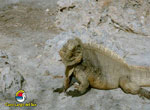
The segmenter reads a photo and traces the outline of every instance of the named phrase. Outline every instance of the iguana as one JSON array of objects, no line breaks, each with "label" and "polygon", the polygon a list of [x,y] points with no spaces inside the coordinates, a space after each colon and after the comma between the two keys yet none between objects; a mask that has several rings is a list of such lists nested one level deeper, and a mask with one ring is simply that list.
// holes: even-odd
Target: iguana
[{"label": "iguana", "polygon": [[[75,77],[79,83],[76,90],[67,92],[68,95],[77,96],[84,95],[82,94],[86,93],[89,87],[105,90],[115,89],[120,87],[125,93],[136,94],[147,98],[150,99],[150,92],[147,90],[140,87],[150,87],[150,67],[146,67],[134,66],[128,65],[123,59],[113,52],[99,44],[86,43],[82,43],[80,39],[78,38],[74,38],[76,39],[69,39],[65,45],[63,46],[59,52],[60,55],[63,63],[64,63],[66,67],[64,84],[63,89],[65,92],[70,86],[70,85],[72,77]],[[61,89],[56,89],[55,92],[59,92],[57,91]]]}]

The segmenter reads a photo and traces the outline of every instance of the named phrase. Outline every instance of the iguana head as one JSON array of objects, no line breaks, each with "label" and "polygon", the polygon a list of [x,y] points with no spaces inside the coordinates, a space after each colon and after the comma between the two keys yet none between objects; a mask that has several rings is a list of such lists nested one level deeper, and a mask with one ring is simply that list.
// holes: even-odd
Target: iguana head
[{"label": "iguana head", "polygon": [[67,41],[67,43],[63,46],[59,52],[60,55],[62,59],[62,62],[67,66],[72,66],[81,62],[82,58],[82,50],[81,52],[82,47],[81,49],[82,45],[81,47],[82,43],[81,40],[78,38],[74,38],[76,39],[71,39]]}]

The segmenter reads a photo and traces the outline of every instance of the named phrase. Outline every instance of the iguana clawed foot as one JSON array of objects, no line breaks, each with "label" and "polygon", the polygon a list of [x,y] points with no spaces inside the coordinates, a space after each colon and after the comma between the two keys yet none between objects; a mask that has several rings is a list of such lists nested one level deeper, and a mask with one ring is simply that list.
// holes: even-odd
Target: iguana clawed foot
[{"label": "iguana clawed foot", "polygon": [[72,90],[74,91],[70,90],[67,92],[66,91],[67,96],[77,97],[83,95],[85,93],[81,93],[81,92],[77,90]]},{"label": "iguana clawed foot", "polygon": [[58,88],[54,90],[53,91],[53,92],[57,92],[60,93],[65,92],[65,91],[64,87],[60,87],[62,88]]},{"label": "iguana clawed foot", "polygon": [[[56,92],[60,94],[60,93],[65,92],[67,96],[77,97],[85,94],[89,89],[85,92],[82,92],[78,90],[77,89],[73,90],[66,91],[64,87],[64,86],[60,88],[58,88],[53,90],[53,92]],[[75,88],[76,88],[76,87],[75,86]]]},{"label": "iguana clawed foot", "polygon": [[[84,93],[79,92],[81,91],[75,90],[68,90],[70,91],[66,92],[67,96],[77,97],[83,95]],[[57,92],[60,93],[65,92],[65,90],[62,86],[61,88],[58,88],[53,91],[53,92]]]}]

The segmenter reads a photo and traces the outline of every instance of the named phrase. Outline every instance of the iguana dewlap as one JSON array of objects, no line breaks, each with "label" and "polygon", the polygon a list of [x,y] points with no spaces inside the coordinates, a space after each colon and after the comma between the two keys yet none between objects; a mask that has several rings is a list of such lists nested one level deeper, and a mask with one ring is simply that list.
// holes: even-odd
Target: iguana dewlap
[{"label": "iguana dewlap", "polygon": [[79,85],[75,91],[70,91],[66,93],[73,96],[78,96],[83,94],[86,93],[89,87],[106,90],[118,88],[121,87],[124,92],[132,94],[137,94],[145,97],[150,99],[150,92],[140,87],[149,87],[150,85],[150,68],[146,67],[131,66],[129,65],[121,58],[116,54],[110,50],[100,45],[94,44],[88,44],[82,43],[80,39],[78,38],[74,38],[76,39],[71,39],[67,41],[67,42],[62,48],[59,52],[62,59],[62,62],[65,64],[66,68],[64,86],[64,90],[66,91],[70,86],[71,78],[74,77],[78,80],[79,84]]}]

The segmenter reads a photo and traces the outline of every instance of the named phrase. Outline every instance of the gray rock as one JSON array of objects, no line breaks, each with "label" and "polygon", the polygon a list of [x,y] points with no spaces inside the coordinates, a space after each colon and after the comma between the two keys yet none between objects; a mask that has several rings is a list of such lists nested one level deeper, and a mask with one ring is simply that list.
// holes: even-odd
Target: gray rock
[{"label": "gray rock", "polygon": [[2,90],[4,97],[8,99],[14,99],[15,97],[16,92],[22,88],[22,86],[24,79],[22,75],[17,71],[16,71],[11,67],[10,66],[3,68],[3,69],[1,73]]},{"label": "gray rock", "polygon": [[[124,0],[119,1],[105,0],[94,1],[84,0],[60,0],[57,2],[60,9],[60,10],[57,16],[57,18],[56,22],[57,26],[66,31],[67,30],[74,30],[84,28],[89,28],[98,33],[100,33],[98,31],[105,29],[109,32],[114,34],[117,29],[127,32],[141,35],[146,36],[150,36],[149,25],[150,27],[149,21],[150,17],[149,12],[150,14],[150,8],[149,1],[146,0],[142,1],[138,0],[134,1]],[[112,28],[113,29],[114,27],[115,31],[113,32]]]},{"label": "gray rock", "polygon": [[0,71],[1,73],[2,68],[9,64],[10,62],[8,56],[8,54],[4,51],[0,50]]}]

